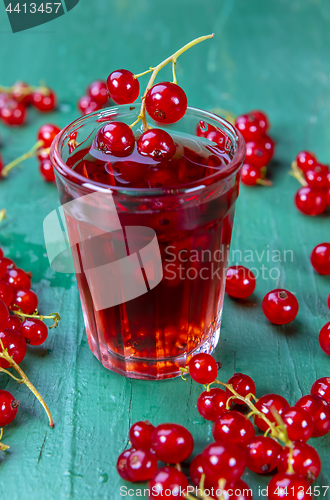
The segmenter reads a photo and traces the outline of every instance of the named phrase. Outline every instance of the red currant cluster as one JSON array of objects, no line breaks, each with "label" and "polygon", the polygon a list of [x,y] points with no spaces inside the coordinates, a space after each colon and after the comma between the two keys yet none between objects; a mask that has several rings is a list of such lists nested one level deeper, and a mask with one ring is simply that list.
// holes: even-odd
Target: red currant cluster
[{"label": "red currant cluster", "polygon": [[[266,474],[277,469],[268,486],[268,500],[287,498],[291,500],[305,500],[312,497],[312,484],[321,473],[321,462],[317,451],[305,442],[310,438],[323,436],[330,431],[330,378],[319,379],[313,384],[310,395],[302,396],[293,407],[279,394],[267,394],[258,399],[255,395],[255,384],[249,376],[237,372],[225,383],[216,380],[218,367],[213,357],[207,354],[200,354],[193,357],[182,372],[189,373],[193,380],[207,387],[197,399],[197,409],[202,417],[213,422],[212,432],[214,441],[192,460],[189,470],[190,481],[195,486],[190,486],[181,466],[192,454],[194,446],[193,438],[188,430],[179,425],[170,423],[154,426],[147,422],[138,422],[130,428],[129,437],[132,447],[121,454],[117,462],[117,469],[120,476],[127,481],[136,482],[149,480],[149,499],[162,498],[192,500],[196,498],[223,500],[230,498],[234,500],[245,500],[251,497],[251,491],[241,477],[246,467],[258,474]],[[247,416],[237,410],[230,410],[232,402],[243,409],[248,407],[250,411]],[[256,436],[251,416],[255,425],[264,435]],[[168,465],[158,469],[158,460]],[[211,384],[222,385],[224,389],[216,387],[210,388]]]},{"label": "red currant cluster", "polygon": [[30,105],[41,112],[49,112],[55,109],[57,100],[54,91],[44,85],[37,87],[33,87],[23,82],[18,81],[12,87],[6,87],[0,86],[0,118],[7,126],[21,126],[26,122],[27,116],[27,107]]},{"label": "red currant cluster", "polygon": [[267,185],[271,185],[270,181],[266,180],[267,166],[273,157],[275,149],[275,144],[271,137],[267,135],[270,126],[267,115],[261,111],[255,110],[237,117],[235,121],[235,126],[241,133],[246,143],[246,155],[245,162],[242,168],[241,176],[241,180],[243,184],[250,186],[258,184]]},{"label": "red currant cluster", "polygon": [[299,211],[306,215],[313,216],[323,214],[330,205],[330,174],[328,166],[319,162],[313,153],[306,151],[300,151],[292,165],[291,175],[295,177],[302,185],[295,195],[295,204]]},{"label": "red currant cluster", "polygon": [[77,105],[78,109],[83,115],[99,110],[103,107],[107,105],[109,101],[108,91],[107,86],[105,82],[101,80],[96,80],[90,84],[87,88],[86,94],[79,99]]}]

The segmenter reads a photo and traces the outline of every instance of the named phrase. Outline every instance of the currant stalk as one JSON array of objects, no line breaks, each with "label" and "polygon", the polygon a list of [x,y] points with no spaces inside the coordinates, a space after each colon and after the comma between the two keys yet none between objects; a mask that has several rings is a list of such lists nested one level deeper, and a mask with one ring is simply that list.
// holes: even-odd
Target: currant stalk
[{"label": "currant stalk", "polygon": [[42,321],[45,319],[51,319],[53,320],[53,324],[49,327],[49,329],[57,327],[59,322],[61,319],[59,313],[52,313],[46,316],[42,315],[39,315],[37,308],[36,311],[32,314],[24,314],[20,307],[15,304],[13,305],[19,309],[17,310],[12,310],[13,313],[17,316],[23,320],[27,318],[32,318],[39,319]]},{"label": "currant stalk", "polygon": [[37,152],[43,145],[43,141],[37,141],[37,143],[26,153],[17,158],[5,166],[5,167],[2,171],[2,176],[5,177],[7,176],[9,171],[17,165],[22,162],[31,157],[35,156]]},{"label": "currant stalk", "polygon": [[1,444],[1,440],[3,436],[3,428],[0,428],[0,451],[2,450],[4,451],[10,448],[9,446],[2,443]]},{"label": "currant stalk", "polygon": [[0,212],[0,224],[2,221],[3,220],[7,218],[6,215],[6,211],[5,209],[1,209]]},{"label": "currant stalk", "polygon": [[291,169],[289,172],[290,175],[298,180],[302,186],[306,187],[308,184],[304,177],[302,170],[299,168],[296,161],[293,161],[291,165]]}]

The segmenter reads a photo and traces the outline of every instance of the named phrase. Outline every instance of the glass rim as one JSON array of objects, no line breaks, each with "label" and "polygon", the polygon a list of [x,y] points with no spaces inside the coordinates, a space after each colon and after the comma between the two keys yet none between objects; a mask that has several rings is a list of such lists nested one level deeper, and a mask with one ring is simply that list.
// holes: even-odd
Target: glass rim
[{"label": "glass rim", "polygon": [[[81,116],[66,126],[58,133],[53,142],[50,149],[50,159],[55,170],[62,177],[66,178],[67,181],[77,185],[84,189],[95,191],[109,192],[126,195],[146,196],[176,195],[182,193],[194,192],[205,189],[220,181],[226,180],[237,172],[241,166],[244,160],[246,151],[246,145],[243,137],[236,127],[222,117],[211,112],[197,108],[188,106],[186,112],[191,112],[200,114],[204,119],[208,118],[219,123],[226,129],[230,131],[235,137],[237,145],[232,159],[220,173],[218,171],[208,176],[208,183],[203,184],[202,179],[199,185],[197,180],[187,183],[183,187],[180,185],[152,188],[139,188],[120,186],[112,186],[88,179],[71,168],[63,160],[59,149],[59,145],[63,135],[76,125],[82,125],[84,121],[95,116],[99,119],[108,116],[109,111],[114,111],[124,109],[128,109],[134,105],[115,106],[112,106]],[[214,179],[214,183],[210,182]]]}]

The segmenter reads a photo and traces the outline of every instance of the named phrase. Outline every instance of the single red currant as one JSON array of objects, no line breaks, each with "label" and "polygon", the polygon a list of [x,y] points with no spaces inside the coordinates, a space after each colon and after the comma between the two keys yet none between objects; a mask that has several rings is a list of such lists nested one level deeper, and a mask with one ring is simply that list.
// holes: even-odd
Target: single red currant
[{"label": "single red currant", "polygon": [[265,474],[275,469],[277,465],[282,448],[278,442],[271,438],[263,436],[259,436],[252,439],[247,446],[247,451],[246,455],[247,467],[252,471],[259,474]]},{"label": "single red currant", "polygon": [[201,353],[196,355],[191,358],[188,364],[189,373],[192,379],[196,382],[202,384],[210,384],[216,379],[217,375],[218,367],[216,362],[213,357],[209,354],[205,353]]},{"label": "single red currant", "polygon": [[162,467],[156,471],[156,472],[149,482],[148,486],[150,491],[149,496],[149,500],[158,500],[161,498],[165,498],[168,500],[186,500],[186,490],[189,484],[187,479],[183,472],[180,471],[173,467]]},{"label": "single red currant", "polygon": [[150,480],[157,470],[157,459],[154,453],[149,450],[145,449],[138,449],[136,450],[132,450],[127,459],[126,470],[128,474],[132,481],[138,482]]},{"label": "single red currant", "polygon": [[[227,385],[232,385],[233,389],[241,396],[245,398],[250,394],[255,395],[255,384],[251,377],[241,373],[236,373],[228,380]],[[232,400],[235,404],[239,404],[243,405],[246,403],[236,398]],[[228,395],[232,397],[232,392],[228,389],[226,389]]]},{"label": "single red currant", "polygon": [[244,448],[254,438],[255,434],[254,426],[249,419],[248,419],[242,414],[236,411],[228,411],[217,418],[212,427],[212,433],[216,442],[224,442],[233,443]]},{"label": "single red currant", "polygon": [[0,299],[0,331],[5,328],[6,328],[7,322],[8,322],[9,314],[8,308],[3,300]]},{"label": "single red currant", "polygon": [[4,390],[0,390],[0,428],[4,427],[13,421],[16,416],[19,403],[10,393]]},{"label": "single red currant", "polygon": [[310,414],[307,411],[300,407],[293,407],[285,410],[282,414],[282,418],[286,428],[288,436],[291,441],[306,441],[312,436],[314,429],[314,421]]},{"label": "single red currant", "polygon": [[31,314],[37,309],[38,303],[38,298],[36,294],[31,290],[15,290],[13,299],[12,300],[10,309],[15,310],[20,310],[16,306],[20,308],[24,314]]},{"label": "single red currant", "polygon": [[324,377],[315,381],[311,389],[311,394],[319,396],[325,400],[329,405],[330,403],[330,378],[328,377]]},{"label": "single red currant", "polygon": [[298,313],[299,307],[298,301],[294,295],[290,292],[286,290],[282,289],[276,289],[267,293],[264,298],[262,304],[262,308],[265,315],[268,320],[273,323],[278,325],[282,325],[287,324],[293,321],[296,317]]},{"label": "single red currant", "polygon": [[26,120],[27,114],[27,110],[24,105],[13,100],[8,100],[4,106],[0,108],[0,117],[6,125],[11,126],[20,126],[24,124]]},{"label": "single red currant", "polygon": [[14,330],[20,333],[20,329],[22,322],[19,317],[12,315],[10,315],[8,321],[6,325],[6,328]]},{"label": "single red currant", "polygon": [[249,163],[244,163],[241,172],[241,182],[246,185],[251,186],[258,184],[258,182],[262,177],[262,175],[260,167],[257,167],[253,165],[247,164]]},{"label": "single red currant", "polygon": [[56,136],[60,131],[60,128],[52,124],[45,124],[39,128],[37,136],[37,140],[39,141],[43,141],[43,148],[49,148],[51,145]]},{"label": "single red currant", "polygon": [[312,168],[317,172],[318,172],[326,177],[329,172],[329,168],[328,165],[323,164],[319,162],[317,162],[315,166]]},{"label": "single red currant", "polygon": [[46,159],[48,160],[44,160],[40,163],[39,170],[42,176],[46,182],[55,182],[55,175],[52,163],[51,163],[50,159]]},{"label": "single red currant", "polygon": [[107,104],[109,98],[108,95],[108,91],[107,86],[105,82],[100,80],[99,80],[92,82],[88,87],[87,91],[88,95],[92,98],[92,100],[99,104],[101,106]]},{"label": "single red currant", "polygon": [[48,149],[39,149],[38,152],[37,157],[40,163],[41,163],[46,160],[50,160],[49,151]]},{"label": "single red currant", "polygon": [[302,408],[309,413],[312,418],[314,422],[314,428],[313,432],[312,437],[319,437],[324,435],[328,433],[330,429],[330,407],[324,399],[319,396],[315,395],[306,395],[299,399],[294,407],[298,407]]},{"label": "single red currant", "polygon": [[0,281],[0,299],[9,307],[10,304],[13,298],[14,294],[12,287],[8,284]]},{"label": "single red currant", "polygon": [[268,488],[268,500],[279,500],[283,499],[288,500],[310,500],[312,497],[311,489],[309,483],[304,479],[296,475],[292,475],[280,473],[272,477],[269,483]]},{"label": "single red currant", "polygon": [[232,487],[230,487],[224,491],[224,498],[232,500],[252,500],[252,491],[247,484],[241,479],[237,480]]},{"label": "single red currant", "polygon": [[155,85],[148,91],[145,100],[146,109],[151,118],[157,123],[170,124],[177,122],[183,117],[187,109],[187,98],[185,93],[182,88],[175,84],[170,82],[163,82]]},{"label": "single red currant", "polygon": [[23,82],[19,81],[13,84],[11,91],[11,95],[12,99],[26,106],[30,104],[31,100],[31,89],[29,85]]},{"label": "single red currant", "polygon": [[[329,322],[323,326],[319,334],[319,343],[322,350],[329,356],[330,356],[330,322]],[[1,297],[1,291],[0,293],[0,299]]]},{"label": "single red currant", "polygon": [[[0,338],[2,342],[5,349],[7,349],[8,353],[18,365],[23,360],[26,354],[27,350],[26,342],[24,338],[17,331],[7,328],[0,332]],[[0,357],[0,367],[7,368],[11,365],[5,360]]]},{"label": "single red currant", "polygon": [[0,279],[2,279],[6,274],[7,270],[12,269],[16,267],[15,263],[10,259],[5,257],[1,257],[3,258],[0,258]]},{"label": "single red currant", "polygon": [[156,428],[148,421],[139,421],[132,425],[129,431],[129,438],[131,443],[134,448],[139,449],[150,449],[151,445],[151,437],[153,432]]},{"label": "single red currant", "polygon": [[[275,418],[272,412],[277,412],[280,416],[289,407],[289,403],[282,396],[275,394],[268,394],[261,397],[255,404],[256,408],[264,414],[271,423],[277,423]],[[268,429],[268,425],[261,417],[255,416],[254,418],[256,426],[263,432]]]},{"label": "single red currant", "polygon": [[324,172],[320,172],[320,167],[316,167],[312,170],[307,170],[304,174],[305,179],[307,183],[310,187],[318,189],[322,189],[325,187],[326,183],[326,175]]},{"label": "single red currant", "polygon": [[44,343],[48,336],[48,328],[44,322],[36,318],[26,318],[22,323],[20,327],[20,333],[25,339],[27,343],[33,346],[37,346]]},{"label": "single red currant", "polygon": [[127,450],[126,450],[120,454],[118,458],[116,467],[118,473],[121,478],[127,481],[131,481],[131,479],[128,473],[127,468],[127,460],[134,449],[132,448]]},{"label": "single red currant", "polygon": [[230,482],[239,479],[243,473],[246,465],[244,451],[239,447],[229,442],[224,442],[220,443],[214,443],[207,446],[202,453],[203,467],[207,476],[212,482],[214,481],[218,482],[219,479],[224,479]]},{"label": "single red currant", "polygon": [[148,130],[141,135],[137,142],[137,150],[141,155],[150,157],[157,161],[167,160],[173,157],[174,153],[175,155],[176,148],[175,144],[171,136],[166,131],[159,129],[152,129]]},{"label": "single red currant", "polygon": [[147,176],[147,180],[150,188],[161,188],[170,186],[174,186],[179,184],[179,180],[177,174],[173,169],[161,167],[157,168],[157,167],[149,170],[149,172]]},{"label": "single red currant", "polygon": [[206,123],[202,120],[198,123],[198,124],[196,128],[196,135],[199,137],[207,137],[208,133],[212,131],[218,131],[218,129],[210,124]]},{"label": "single red currant", "polygon": [[241,133],[246,142],[251,141],[258,140],[262,135],[266,133],[269,127],[268,121],[266,115],[259,111],[252,111],[252,112],[238,116],[235,121],[235,126]]},{"label": "single red currant", "polygon": [[38,111],[45,112],[49,112],[54,110],[56,106],[57,102],[56,95],[52,89],[48,88],[44,88],[46,89],[42,89],[34,91],[32,95],[31,103]]},{"label": "single red currant", "polygon": [[313,169],[317,162],[316,158],[314,154],[307,151],[301,151],[296,157],[296,162],[298,167],[304,172],[308,170]]},{"label": "single red currant", "polygon": [[288,447],[284,448],[279,457],[278,465],[277,465],[279,473],[288,473],[291,464],[294,473],[301,477],[303,477],[306,481],[313,482],[317,479],[321,471],[321,460],[316,450],[309,445],[303,442],[295,442],[292,450]]},{"label": "single red currant", "polygon": [[192,461],[189,470],[189,475],[191,480],[195,486],[199,487],[201,482],[202,474],[206,475],[205,474],[203,466],[203,459],[201,454],[195,457]]},{"label": "single red currant", "polygon": [[3,276],[2,281],[9,284],[12,288],[14,290],[23,290],[30,289],[31,287],[31,280],[27,273],[21,269],[15,268],[13,269],[8,269],[5,275]]},{"label": "single red currant", "polygon": [[225,391],[221,389],[217,388],[212,388],[208,391],[203,391],[199,396],[197,400],[197,407],[199,414],[207,420],[214,421],[221,415],[227,411],[226,405],[229,397]]},{"label": "single red currant", "polygon": [[97,138],[99,147],[106,152],[108,152],[118,157],[125,157],[130,155],[133,151],[135,143],[134,135],[132,131],[128,125],[122,122],[110,122],[102,127],[99,131]]},{"label": "single red currant", "polygon": [[125,104],[133,103],[139,96],[140,88],[139,82],[135,75],[131,72],[124,69],[114,71],[107,77],[107,87],[111,98],[115,103],[120,105]]},{"label": "single red currant", "polygon": [[256,141],[249,141],[246,145],[246,161],[247,163],[260,168],[266,166],[272,158],[274,153],[274,141],[268,136],[264,135]]},{"label": "single red currant", "polygon": [[166,423],[158,425],[153,432],[151,439],[151,447],[155,452],[158,459],[166,463],[181,463],[188,459],[192,452],[194,447],[194,442],[191,433],[184,427],[178,424]]},{"label": "single red currant", "polygon": [[250,270],[245,267],[241,265],[237,265],[229,267],[227,271],[226,282],[226,286],[225,290],[227,294],[231,297],[240,299],[244,299],[249,297],[254,292],[256,285],[256,279],[254,275]]},{"label": "single red currant", "polygon": [[325,275],[330,275],[330,243],[319,243],[313,250],[311,254],[310,258],[312,265],[316,271],[320,274]]},{"label": "single red currant", "polygon": [[77,106],[80,111],[85,115],[101,109],[102,106],[98,103],[94,101],[90,95],[83,95],[78,101]]},{"label": "single red currant", "polygon": [[[117,161],[112,163],[113,173],[116,177],[116,181],[123,183],[142,182],[146,178],[148,171],[148,165],[146,164],[134,162],[129,160],[125,161]],[[107,165],[106,168],[107,171]]]},{"label": "single red currant", "polygon": [[314,216],[319,215],[325,211],[327,206],[326,191],[308,187],[301,187],[297,192],[295,196],[295,203],[298,210],[306,215]]}]

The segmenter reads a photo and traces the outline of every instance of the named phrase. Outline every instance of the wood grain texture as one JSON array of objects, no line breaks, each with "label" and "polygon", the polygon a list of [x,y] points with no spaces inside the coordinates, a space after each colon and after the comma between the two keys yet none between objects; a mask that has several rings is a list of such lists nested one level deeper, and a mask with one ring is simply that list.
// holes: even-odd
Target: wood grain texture
[{"label": "wood grain texture", "polygon": [[[249,373],[257,382],[257,396],[267,392],[280,392],[293,404],[303,394],[308,393],[314,380],[330,374],[329,360],[318,347],[317,333],[330,317],[325,300],[330,290],[330,279],[314,274],[309,262],[310,251],[318,242],[330,240],[330,217],[309,218],[297,213],[292,200],[298,185],[287,173],[291,160],[300,149],[309,148],[316,151],[321,161],[330,160],[330,29],[330,6],[325,0],[253,0],[209,0],[202,2],[195,0],[98,0],[91,2],[80,0],[79,5],[68,14],[47,25],[12,36],[4,10],[0,8],[0,42],[1,84],[9,84],[19,78],[35,84],[43,78],[59,93],[59,111],[48,116],[30,112],[28,127],[12,131],[0,125],[1,152],[8,162],[32,146],[38,126],[47,121],[63,126],[76,117],[75,103],[92,79],[103,78],[116,67],[126,67],[138,73],[161,60],[186,42],[200,35],[215,32],[216,38],[193,49],[179,60],[177,71],[179,82],[186,90],[190,104],[206,109],[225,108],[237,114],[255,108],[265,109],[272,123],[271,135],[277,140],[276,158],[271,168],[272,188],[242,188],[237,205],[232,247],[242,251],[293,250],[293,261],[268,263],[266,253],[259,263],[255,252],[250,267],[279,268],[279,279],[259,279],[254,296],[244,306],[226,297],[220,343],[214,356],[224,364],[219,376],[225,381],[237,370]],[[53,430],[49,428],[41,408],[27,390],[1,376],[0,387],[13,391],[21,403],[17,419],[5,431],[4,441],[11,445],[10,452],[0,455],[0,495],[3,500],[78,500],[119,499],[120,480],[115,471],[116,456],[126,447],[129,424],[140,419],[150,419],[155,425],[166,420],[185,424],[195,437],[197,454],[211,439],[211,425],[200,418],[195,406],[200,389],[196,384],[177,380],[154,383],[128,380],[105,370],[90,353],[86,340],[76,283],[72,276],[56,274],[48,268],[42,233],[42,219],[59,204],[56,189],[43,182],[37,171],[36,161],[31,159],[0,185],[0,207],[8,209],[8,217],[0,231],[0,244],[19,266],[32,271],[34,287],[40,298],[41,312],[60,310],[62,320],[57,330],[51,332],[44,346],[30,350],[22,366],[47,399],[57,425]],[[271,326],[262,314],[261,301],[265,293],[276,286],[284,286],[296,294],[300,304],[298,320],[286,327]],[[317,448],[323,461],[323,471],[317,484],[329,485],[330,465],[330,437],[317,439]],[[258,485],[266,485],[269,480],[248,472],[243,476],[256,493]]]}]

